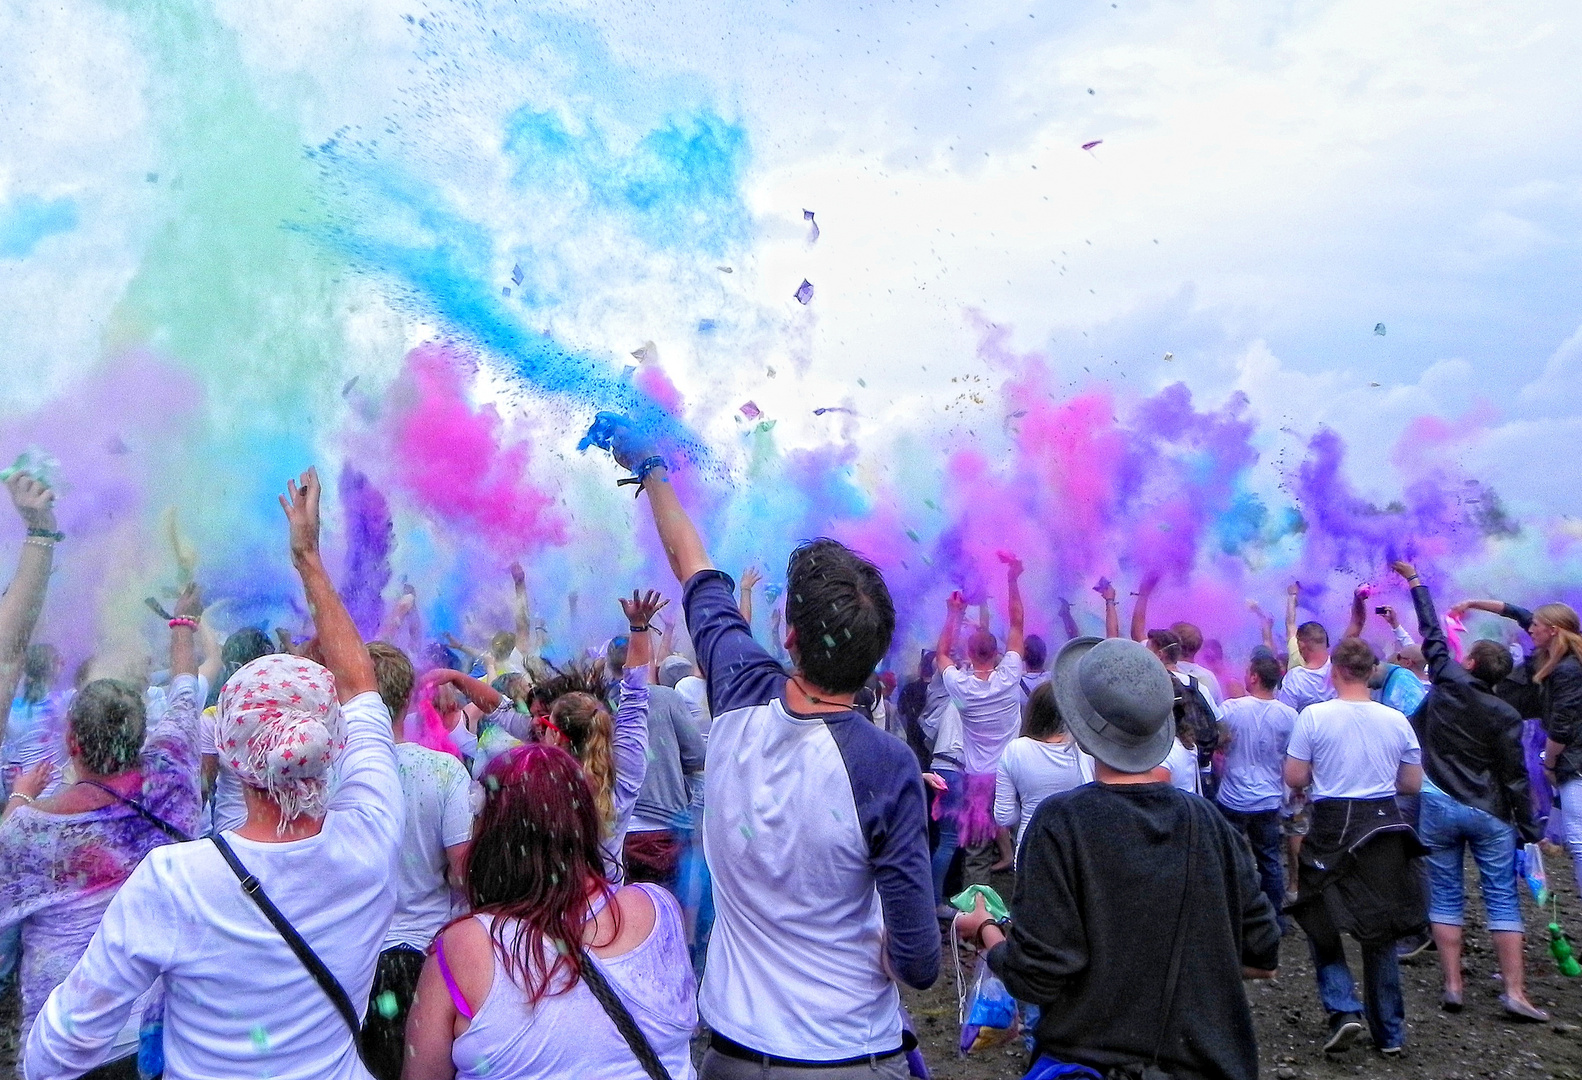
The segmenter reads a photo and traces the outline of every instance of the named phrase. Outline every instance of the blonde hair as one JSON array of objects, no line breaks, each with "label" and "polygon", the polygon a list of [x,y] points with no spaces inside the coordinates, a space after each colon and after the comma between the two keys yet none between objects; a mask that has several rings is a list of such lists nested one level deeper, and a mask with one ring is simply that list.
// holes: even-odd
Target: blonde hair
[{"label": "blonde hair", "polygon": [[606,836],[613,834],[615,819],[613,800],[614,772],[613,757],[613,721],[608,711],[593,695],[581,691],[563,695],[555,700],[550,711],[550,720],[569,741],[571,754],[581,763],[585,777],[592,792],[596,809]]},{"label": "blonde hair", "polygon": [[1555,631],[1555,638],[1546,649],[1544,660],[1535,676],[1536,681],[1544,681],[1568,653],[1582,662],[1582,625],[1576,611],[1565,603],[1548,603],[1537,608],[1533,615],[1534,621],[1540,621]]}]

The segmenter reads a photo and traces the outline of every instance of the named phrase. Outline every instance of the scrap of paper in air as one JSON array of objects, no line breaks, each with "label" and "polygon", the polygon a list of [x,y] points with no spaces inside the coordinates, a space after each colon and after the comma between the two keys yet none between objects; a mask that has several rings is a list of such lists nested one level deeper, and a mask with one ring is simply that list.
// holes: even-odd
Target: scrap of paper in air
[{"label": "scrap of paper in air", "polygon": [[1082,144],[1081,149],[1085,151],[1090,151],[1097,146],[1102,144],[1103,140],[1099,139]]},{"label": "scrap of paper in air", "polygon": [[761,410],[753,401],[748,401],[741,406],[739,411],[750,420],[756,420],[762,415]]},{"label": "scrap of paper in air", "polygon": [[1386,336],[1386,326],[1381,322],[1376,324],[1373,331],[1376,336]]},{"label": "scrap of paper in air", "polygon": [[814,295],[814,287],[810,281],[804,279],[794,295],[798,302],[804,305],[809,304]]},{"label": "scrap of paper in air", "polygon": [[807,239],[809,245],[816,243],[820,235],[820,230],[815,219],[815,212],[804,208],[803,213],[804,220],[810,223],[810,230]]}]

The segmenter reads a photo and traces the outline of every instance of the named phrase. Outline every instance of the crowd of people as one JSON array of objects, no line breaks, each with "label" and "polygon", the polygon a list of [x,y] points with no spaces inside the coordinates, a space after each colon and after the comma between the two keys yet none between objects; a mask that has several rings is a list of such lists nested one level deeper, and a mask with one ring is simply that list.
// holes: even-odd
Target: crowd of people
[{"label": "crowd of people", "polygon": [[[1449,634],[1414,566],[1394,564],[1415,605],[1416,637],[1387,606],[1388,659],[1365,640],[1369,590],[1359,586],[1344,634],[1299,619],[1301,588],[1288,589],[1284,639],[1258,610],[1264,644],[1237,666],[1193,624],[1147,625],[1157,577],[1140,582],[1126,635],[1115,586],[1101,581],[1106,637],[1084,637],[1063,602],[1061,648],[1027,631],[1019,558],[1005,552],[1005,625],[952,592],[937,641],[900,680],[891,674],[897,612],[879,567],[832,539],[808,541],[791,554],[767,645],[752,634],[753,570],[738,584],[714,566],[657,453],[630,425],[605,417],[602,441],[646,499],[680,592],[681,620],[656,626],[667,601],[654,589],[621,598],[604,644],[560,665],[547,662],[519,567],[515,627],[478,646],[421,639],[405,592],[375,641],[364,641],[319,556],[319,481],[313,470],[288,483],[281,507],[312,625],[307,634],[213,631],[198,584],[184,579],[169,612],[167,669],[105,678],[86,663],[68,688],[56,650],[33,640],[60,545],[51,489],[23,471],[5,481],[27,535],[0,607],[0,701],[7,701],[4,816],[0,821],[0,977],[20,981],[22,1078],[660,1078],[846,1080],[927,1075],[900,991],[935,983],[946,947],[977,949],[1019,1003],[1029,1028],[1028,1077],[1252,1079],[1259,1056],[1244,980],[1271,977],[1298,926],[1314,963],[1325,1053],[1347,1054],[1366,1034],[1377,1054],[1399,1055],[1409,1042],[1398,958],[1435,946],[1447,1013],[1470,1005],[1462,976],[1464,851],[1471,848],[1502,979],[1498,1007],[1511,1022],[1548,1020],[1526,995],[1517,853],[1540,841],[1568,847],[1582,886],[1582,633],[1571,607],[1467,600],[1446,613],[1489,612],[1523,629],[1527,644]],[[951,897],[1013,872],[1008,919]],[[1348,965],[1346,936],[1361,956],[1361,986]]]}]

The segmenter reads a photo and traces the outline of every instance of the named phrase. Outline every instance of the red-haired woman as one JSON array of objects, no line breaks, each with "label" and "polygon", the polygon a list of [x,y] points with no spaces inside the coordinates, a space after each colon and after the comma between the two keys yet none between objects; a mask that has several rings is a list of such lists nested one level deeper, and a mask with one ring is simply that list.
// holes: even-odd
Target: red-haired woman
[{"label": "red-haired woman", "polygon": [[[607,831],[583,768],[571,755],[554,746],[531,744],[512,749],[492,762],[482,778],[486,796],[469,859],[467,881],[474,913],[442,931],[422,973],[408,1024],[405,1080],[450,1080],[455,1077],[497,1080],[584,1076],[616,1080],[644,1080],[651,1075],[639,1059],[651,1053],[674,1080],[692,1080],[689,1040],[697,1021],[694,981],[679,906],[661,887],[643,884],[617,888],[607,874],[601,843]],[[622,1008],[636,1023],[625,1036],[615,1026]]]}]

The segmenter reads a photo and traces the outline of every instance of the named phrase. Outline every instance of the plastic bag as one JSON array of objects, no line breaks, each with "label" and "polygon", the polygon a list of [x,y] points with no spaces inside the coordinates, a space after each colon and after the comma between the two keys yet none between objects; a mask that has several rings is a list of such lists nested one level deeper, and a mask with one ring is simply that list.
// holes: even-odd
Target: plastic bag
[{"label": "plastic bag", "polygon": [[979,956],[962,1012],[960,1052],[965,1055],[1001,1044],[1014,1037],[1019,1032],[1019,1014],[1016,1002],[1000,979],[990,970],[986,957]]},{"label": "plastic bag", "polygon": [[1535,843],[1528,843],[1517,854],[1518,871],[1526,882],[1537,905],[1541,907],[1548,905],[1550,898],[1542,855],[1539,845]]}]

